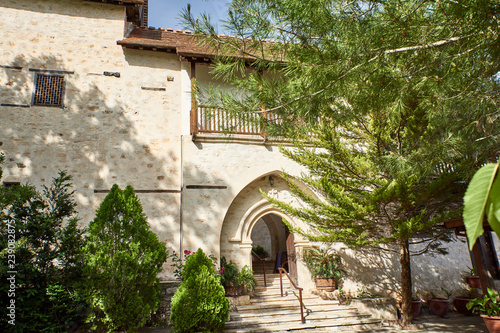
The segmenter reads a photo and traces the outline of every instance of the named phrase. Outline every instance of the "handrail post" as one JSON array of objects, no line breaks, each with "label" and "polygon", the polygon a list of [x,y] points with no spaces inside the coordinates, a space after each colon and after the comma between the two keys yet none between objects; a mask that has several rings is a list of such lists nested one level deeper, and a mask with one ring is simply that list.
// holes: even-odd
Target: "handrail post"
[{"label": "handrail post", "polygon": [[300,305],[301,317],[301,321],[304,325],[305,321],[304,314],[303,315],[303,310],[302,293],[302,289],[299,289],[299,297]]},{"label": "handrail post", "polygon": [[283,286],[282,277],[282,273],[281,269],[279,269],[280,275],[280,285],[281,293],[281,297],[283,297]]},{"label": "handrail post", "polygon": [[266,276],[266,269],[265,260],[262,260],[263,268],[264,285],[266,287],[267,287]]},{"label": "handrail post", "polygon": [[259,256],[252,250],[251,252],[258,260],[262,262],[263,269],[264,285],[266,287],[267,287],[266,274],[266,272],[265,259],[260,258],[260,256]]},{"label": "handrail post", "polygon": [[301,315],[301,322],[305,324],[305,318],[303,312],[303,307],[304,307],[303,303],[302,294],[303,288],[299,288],[293,281],[287,272],[282,268],[278,268],[278,269],[280,273],[280,281],[281,293],[281,297],[283,297],[283,290],[282,273],[284,272],[286,276],[290,282],[293,287],[299,291],[299,299]]}]

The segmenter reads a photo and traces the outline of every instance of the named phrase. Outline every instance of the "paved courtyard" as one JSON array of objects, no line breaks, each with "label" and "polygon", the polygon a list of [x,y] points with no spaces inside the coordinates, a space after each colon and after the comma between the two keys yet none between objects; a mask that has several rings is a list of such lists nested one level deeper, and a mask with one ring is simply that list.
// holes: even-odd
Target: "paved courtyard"
[{"label": "paved courtyard", "polygon": [[[444,318],[433,316],[424,316],[420,317],[415,320],[415,327],[403,330],[395,327],[384,327],[373,330],[357,331],[355,332],[378,333],[404,333],[415,332],[438,333],[489,333],[481,317],[477,316],[465,316],[452,313],[448,317]],[[171,333],[171,329],[163,327],[164,328],[144,328],[139,331],[142,333]],[[292,331],[295,332],[326,333],[331,331],[319,330],[305,330],[301,331]]]}]

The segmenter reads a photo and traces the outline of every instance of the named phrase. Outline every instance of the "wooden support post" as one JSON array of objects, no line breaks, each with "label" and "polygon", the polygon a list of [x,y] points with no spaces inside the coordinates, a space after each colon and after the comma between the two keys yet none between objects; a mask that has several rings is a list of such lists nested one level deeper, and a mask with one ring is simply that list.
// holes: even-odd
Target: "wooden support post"
[{"label": "wooden support post", "polygon": [[487,272],[484,267],[482,259],[482,254],[481,250],[478,239],[474,245],[474,246],[472,251],[475,259],[475,262],[478,273],[481,283],[483,294],[486,295],[487,293],[487,288],[491,288],[491,284],[490,279]]},{"label": "wooden support post", "polygon": [[198,132],[198,114],[197,105],[196,86],[195,82],[196,74],[196,64],[195,62],[191,62],[191,71],[190,75],[191,85],[191,114],[190,121],[191,129],[191,133],[194,137]]}]

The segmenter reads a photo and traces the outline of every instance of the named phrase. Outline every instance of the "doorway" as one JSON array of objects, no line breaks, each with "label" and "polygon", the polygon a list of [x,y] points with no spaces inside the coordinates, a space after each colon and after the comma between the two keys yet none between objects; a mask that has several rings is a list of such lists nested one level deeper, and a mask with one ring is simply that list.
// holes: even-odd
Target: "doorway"
[{"label": "doorway", "polygon": [[[253,256],[252,264],[252,268],[256,274],[262,274],[264,267],[260,259],[266,259],[265,266],[266,270],[266,274],[274,274],[278,273],[278,267],[284,268],[296,282],[297,278],[295,247],[293,234],[290,233],[287,227],[282,221],[282,217],[271,213],[260,218],[254,225],[251,234],[252,248],[259,256]],[[262,252],[256,251],[258,248],[264,251],[264,254],[260,255]]]}]

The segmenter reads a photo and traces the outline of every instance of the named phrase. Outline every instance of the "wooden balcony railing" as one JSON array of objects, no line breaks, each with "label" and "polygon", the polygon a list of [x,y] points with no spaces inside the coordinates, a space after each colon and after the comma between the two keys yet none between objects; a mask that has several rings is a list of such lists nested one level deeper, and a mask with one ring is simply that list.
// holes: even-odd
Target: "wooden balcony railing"
[{"label": "wooden balcony railing", "polygon": [[230,134],[265,135],[265,126],[266,122],[271,121],[276,123],[280,123],[280,119],[277,115],[270,113],[257,113],[257,112],[237,114],[233,114],[221,108],[202,106],[198,106],[191,114],[191,133],[221,133]]}]

